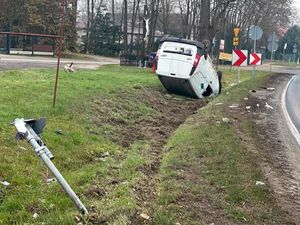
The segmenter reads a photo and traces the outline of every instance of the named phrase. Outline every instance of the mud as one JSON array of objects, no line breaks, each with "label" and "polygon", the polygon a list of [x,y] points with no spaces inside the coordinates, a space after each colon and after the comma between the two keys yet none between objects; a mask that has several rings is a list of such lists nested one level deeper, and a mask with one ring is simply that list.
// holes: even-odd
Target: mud
[{"label": "mud", "polygon": [[[157,196],[156,190],[158,182],[158,176],[161,159],[164,152],[164,146],[171,135],[185,120],[188,116],[194,113],[200,108],[207,104],[207,100],[194,99],[171,95],[161,89],[147,88],[133,88],[133,90],[127,91],[123,91],[115,98],[119,101],[114,101],[110,99],[95,100],[92,109],[93,114],[90,117],[91,121],[99,126],[105,126],[109,125],[111,128],[106,134],[113,141],[125,148],[129,148],[136,140],[149,142],[149,147],[146,158],[150,159],[150,164],[141,165],[137,170],[143,173],[143,177],[133,188],[135,197],[140,208],[146,213],[150,213],[152,204],[155,200]],[[131,219],[131,224],[138,225],[150,223],[139,216],[141,212],[137,212]],[[132,102],[139,102],[140,104],[151,108],[150,112],[144,109],[146,113],[142,113],[135,109],[136,105],[132,105]]]}]

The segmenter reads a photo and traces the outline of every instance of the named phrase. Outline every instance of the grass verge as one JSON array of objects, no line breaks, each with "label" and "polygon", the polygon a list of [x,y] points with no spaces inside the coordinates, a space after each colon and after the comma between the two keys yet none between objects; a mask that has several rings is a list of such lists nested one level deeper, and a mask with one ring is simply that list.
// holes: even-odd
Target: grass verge
[{"label": "grass verge", "polygon": [[[228,89],[220,96],[214,99],[203,109],[191,117],[176,131],[167,144],[168,153],[163,157],[161,168],[161,181],[159,187],[159,196],[154,211],[154,218],[152,224],[189,224],[193,225],[208,224],[290,224],[286,214],[281,210],[268,186],[257,186],[255,181],[265,181],[260,162],[262,154],[255,146],[255,142],[253,138],[254,128],[254,122],[229,110],[229,106],[243,102],[249,91],[260,86],[268,78],[268,73],[259,73],[255,79],[247,79],[244,75],[242,84]],[[223,122],[222,118],[229,118],[230,122]],[[242,136],[246,136],[248,141],[244,141]],[[216,103],[223,103],[222,106]]]},{"label": "grass verge", "polygon": [[[247,81],[239,88],[233,88],[228,95],[224,94],[213,100],[206,109],[193,116],[176,132],[167,145],[169,152],[163,160],[161,173],[160,196],[155,206],[148,202],[149,198],[156,199],[158,180],[153,178],[149,183],[149,178],[158,176],[155,171],[160,164],[160,155],[163,150],[163,146],[172,133],[197,107],[201,107],[208,100],[195,100],[167,94],[157,79],[149,70],[110,66],[106,66],[96,71],[81,71],[71,74],[62,72],[59,85],[57,109],[52,109],[52,97],[55,72],[49,70],[17,71],[0,72],[0,106],[0,181],[6,180],[12,184],[7,187],[0,185],[0,224],[75,224],[82,222],[93,224],[130,224],[138,213],[144,210],[153,210],[152,220],[154,224],[171,224],[178,219],[183,224],[197,224],[197,221],[207,221],[193,215],[195,206],[191,205],[196,201],[201,208],[202,201],[211,203],[212,208],[207,208],[207,213],[213,213],[216,206],[224,213],[224,217],[238,221],[248,218],[244,211],[239,209],[241,202],[247,194],[252,192],[246,189],[240,193],[247,178],[262,175],[257,169],[253,176],[251,158],[240,149],[241,145],[234,135],[234,128],[227,124],[216,125],[214,120],[222,118],[222,111],[213,109],[215,101],[229,101],[238,100],[247,89],[257,84],[266,74],[260,74],[255,82]],[[27,143],[14,141],[15,129],[8,124],[17,117],[32,118],[46,117],[48,123],[43,135],[43,139],[56,157],[54,162],[88,208],[90,212],[89,218],[74,218],[77,214],[76,209],[57,183],[45,184],[46,171]],[[224,72],[224,87],[229,88],[236,79],[235,73]],[[178,180],[178,167],[186,179],[185,171],[192,171],[189,181],[184,184]],[[247,165],[244,175],[239,173],[240,164]],[[242,72],[242,81],[249,80],[249,72]],[[190,208],[184,208],[178,199],[184,202]],[[196,195],[202,198],[189,200]],[[202,179],[209,185],[201,185]],[[194,176],[194,170],[200,175]],[[166,206],[165,211],[159,206]],[[38,218],[32,217],[37,212]],[[219,188],[225,191],[219,193]],[[206,193],[203,199],[201,193]]]}]

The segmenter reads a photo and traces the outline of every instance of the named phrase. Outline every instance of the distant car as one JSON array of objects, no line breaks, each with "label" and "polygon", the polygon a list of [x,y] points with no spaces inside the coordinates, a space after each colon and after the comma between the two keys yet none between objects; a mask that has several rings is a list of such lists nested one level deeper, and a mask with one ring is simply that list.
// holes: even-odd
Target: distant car
[{"label": "distant car", "polygon": [[214,68],[211,60],[208,54],[206,53],[204,44],[200,42],[171,37],[161,38],[160,47],[157,53],[157,68],[156,73],[162,84],[168,91],[176,94],[188,96],[196,98],[201,98],[211,96],[215,96],[221,93],[221,86],[222,72],[216,72]]},{"label": "distant car", "polygon": [[153,52],[149,53],[149,54],[147,58],[148,59],[147,62],[147,67],[150,67],[150,69],[153,65],[153,63],[156,63],[156,52]]}]

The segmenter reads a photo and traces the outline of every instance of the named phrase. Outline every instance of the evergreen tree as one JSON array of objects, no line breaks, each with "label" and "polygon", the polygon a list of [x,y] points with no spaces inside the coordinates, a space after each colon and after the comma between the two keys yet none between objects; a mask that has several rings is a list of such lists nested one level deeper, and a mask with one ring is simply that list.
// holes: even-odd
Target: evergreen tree
[{"label": "evergreen tree", "polygon": [[[61,0],[17,0],[13,1],[9,0],[0,0],[0,31],[26,32],[30,33],[47,34],[59,35],[61,13]],[[74,51],[78,48],[76,47],[77,35],[76,25],[77,9],[77,0],[70,0],[66,1],[65,10],[65,21],[64,44],[65,49],[70,49],[68,50]]]},{"label": "evergreen tree", "polygon": [[118,55],[121,49],[121,45],[118,42],[119,39],[121,34],[120,27],[113,24],[113,22],[109,14],[105,14],[99,13],[96,16],[92,30],[90,38],[90,48],[89,52],[100,55],[112,56],[113,55]]}]

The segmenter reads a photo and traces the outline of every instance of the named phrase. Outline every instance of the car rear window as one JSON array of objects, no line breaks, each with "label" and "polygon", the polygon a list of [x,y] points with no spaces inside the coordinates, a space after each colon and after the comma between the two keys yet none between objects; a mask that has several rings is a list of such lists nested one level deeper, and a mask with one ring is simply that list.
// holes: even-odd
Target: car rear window
[{"label": "car rear window", "polygon": [[193,46],[185,46],[183,45],[181,46],[177,44],[177,45],[173,43],[168,43],[164,46],[163,51],[164,53],[168,53],[179,54],[189,56],[193,56],[195,49],[195,47]]}]

